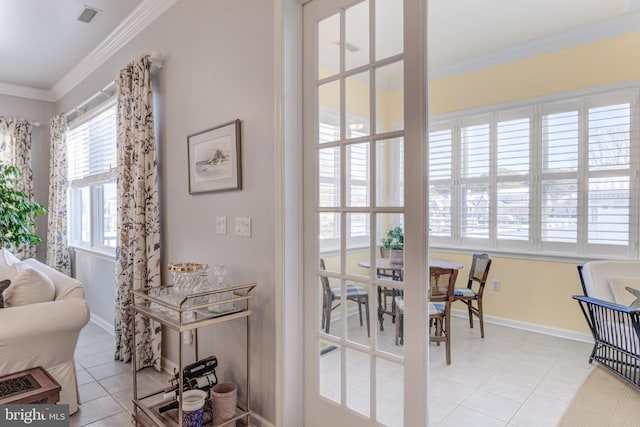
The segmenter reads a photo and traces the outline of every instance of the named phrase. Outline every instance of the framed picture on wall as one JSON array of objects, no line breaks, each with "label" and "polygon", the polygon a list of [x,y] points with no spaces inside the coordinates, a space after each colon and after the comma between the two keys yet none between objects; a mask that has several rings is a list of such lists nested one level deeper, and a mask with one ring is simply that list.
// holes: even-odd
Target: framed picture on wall
[{"label": "framed picture on wall", "polygon": [[241,175],[241,152],[240,119],[236,120],[187,136],[188,148],[189,176],[189,194],[211,192],[237,190],[242,188]]}]

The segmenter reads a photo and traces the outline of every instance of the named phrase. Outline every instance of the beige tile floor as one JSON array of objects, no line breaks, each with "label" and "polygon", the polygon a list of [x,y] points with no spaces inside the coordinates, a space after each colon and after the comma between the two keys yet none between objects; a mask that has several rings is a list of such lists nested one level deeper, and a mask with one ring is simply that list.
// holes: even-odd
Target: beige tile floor
[{"label": "beige tile floor", "polygon": [[[479,338],[479,329],[469,329],[467,319],[453,318],[452,337],[452,366],[447,366],[444,361],[444,346],[430,345],[430,387],[429,418],[431,426],[440,427],[459,426],[550,427],[556,425],[580,385],[593,368],[587,361],[591,348],[589,344],[489,324],[485,325],[485,339]],[[90,322],[81,332],[76,352],[76,362],[81,400],[80,411],[71,417],[71,426],[114,427],[131,425],[132,391],[131,366],[113,360],[114,337]],[[378,407],[382,414],[379,419],[387,425],[401,425],[401,401],[391,402],[402,397],[402,383],[396,379],[402,377],[402,366],[391,362],[378,365],[380,378],[384,380],[377,393],[384,396]],[[364,382],[364,387],[356,386],[362,381],[368,381],[368,361],[361,362],[362,354],[350,350],[347,354],[348,374],[347,403],[356,411],[368,413],[368,396],[360,393],[360,389],[368,389],[368,382]],[[143,373],[145,386],[151,389],[166,386],[167,374],[147,369]],[[401,352],[401,348],[393,350],[394,325],[386,319],[384,333],[377,332],[380,340],[388,350]],[[366,328],[359,326],[357,314],[348,318],[348,334],[355,340],[358,333],[363,334],[362,340],[366,340]],[[338,352],[333,351],[322,357],[322,365],[326,372],[334,372]],[[329,381],[323,389],[329,398],[340,389]],[[335,375],[325,377],[336,379]]]}]

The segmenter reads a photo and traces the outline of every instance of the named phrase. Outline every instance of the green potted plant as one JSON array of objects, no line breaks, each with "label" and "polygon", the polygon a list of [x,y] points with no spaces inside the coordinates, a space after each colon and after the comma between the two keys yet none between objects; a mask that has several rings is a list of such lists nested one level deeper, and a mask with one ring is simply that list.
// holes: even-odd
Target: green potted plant
[{"label": "green potted plant", "polygon": [[47,209],[43,206],[31,200],[27,194],[17,189],[18,179],[21,174],[20,170],[15,166],[5,164],[0,161],[0,246],[8,249],[13,250],[21,244],[35,244],[43,240],[35,234],[36,225],[35,218],[46,213]]},{"label": "green potted plant", "polygon": [[381,239],[381,244],[390,251],[390,262],[393,263],[402,264],[404,261],[404,255],[403,251],[404,247],[404,231],[402,226],[398,225],[388,229],[385,237]]}]

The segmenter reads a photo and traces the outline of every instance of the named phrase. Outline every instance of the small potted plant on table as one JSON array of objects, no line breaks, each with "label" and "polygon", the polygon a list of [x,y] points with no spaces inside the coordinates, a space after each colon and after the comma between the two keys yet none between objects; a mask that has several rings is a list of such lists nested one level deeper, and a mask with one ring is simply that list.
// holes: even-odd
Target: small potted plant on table
[{"label": "small potted plant on table", "polygon": [[398,225],[390,228],[387,232],[386,237],[382,238],[381,243],[385,248],[389,249],[390,253],[390,262],[396,264],[403,264],[404,260],[404,255],[403,251],[404,247],[404,232],[402,226]]}]

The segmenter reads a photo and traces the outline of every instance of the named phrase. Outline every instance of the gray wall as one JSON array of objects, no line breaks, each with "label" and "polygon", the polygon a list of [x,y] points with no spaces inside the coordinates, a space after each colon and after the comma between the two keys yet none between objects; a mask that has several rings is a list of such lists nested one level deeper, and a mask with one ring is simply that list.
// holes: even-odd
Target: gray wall
[{"label": "gray wall", "polygon": [[[34,197],[35,201],[46,206],[48,202],[49,160],[49,121],[53,115],[54,107],[53,103],[0,94],[0,116],[9,117],[20,117],[32,122],[40,122],[40,126],[32,129],[32,162],[34,185]],[[40,261],[44,261],[46,254],[46,215],[36,219],[37,233],[44,241],[37,246],[37,257]]]},{"label": "gray wall", "polygon": [[[124,48],[58,102],[57,111],[66,112],[115,79],[120,69],[141,54],[158,49],[164,56],[164,67],[155,73],[157,134],[159,147],[163,263],[187,261],[229,265],[235,282],[256,281],[258,285],[254,293],[251,323],[251,396],[253,410],[271,422],[275,422],[275,383],[274,182],[274,21],[273,2],[249,0],[190,0],[178,2]],[[236,119],[242,120],[242,173],[243,189],[239,191],[190,195],[188,191],[187,152],[187,135]],[[201,353],[212,352],[219,358],[220,379],[242,382],[244,377],[245,331],[243,320],[203,330],[199,333]],[[234,217],[251,217],[252,233],[250,238],[233,236]],[[171,360],[177,361],[179,339],[173,333],[165,334],[164,355]],[[215,216],[227,216],[228,235],[215,235]],[[90,290],[99,271],[82,272],[85,284]],[[87,261],[85,267],[93,265]]]}]

